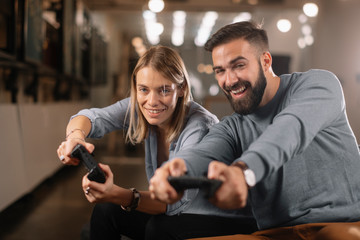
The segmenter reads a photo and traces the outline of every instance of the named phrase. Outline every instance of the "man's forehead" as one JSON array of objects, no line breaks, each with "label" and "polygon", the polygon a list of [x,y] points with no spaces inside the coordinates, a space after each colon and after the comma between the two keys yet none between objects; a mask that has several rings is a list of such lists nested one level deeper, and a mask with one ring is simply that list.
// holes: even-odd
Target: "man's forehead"
[{"label": "man's forehead", "polygon": [[247,59],[253,57],[255,54],[254,48],[250,45],[248,41],[242,39],[238,39],[215,47],[212,52],[213,65],[215,66],[220,65],[229,64],[235,59]]}]

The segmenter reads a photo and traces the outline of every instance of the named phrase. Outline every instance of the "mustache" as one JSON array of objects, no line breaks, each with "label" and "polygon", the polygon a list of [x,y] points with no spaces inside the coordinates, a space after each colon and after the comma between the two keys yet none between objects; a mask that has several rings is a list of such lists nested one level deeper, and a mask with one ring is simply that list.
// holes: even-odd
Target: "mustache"
[{"label": "mustache", "polygon": [[250,82],[241,80],[230,86],[224,86],[224,88],[223,89],[228,92],[233,91],[231,90],[235,90],[243,86],[245,86],[247,88],[251,87],[251,83]]}]

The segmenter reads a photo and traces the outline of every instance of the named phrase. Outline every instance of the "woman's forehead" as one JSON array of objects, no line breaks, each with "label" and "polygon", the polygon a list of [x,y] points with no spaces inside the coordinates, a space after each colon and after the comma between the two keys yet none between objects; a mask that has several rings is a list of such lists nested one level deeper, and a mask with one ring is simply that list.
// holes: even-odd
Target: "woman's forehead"
[{"label": "woman's forehead", "polygon": [[173,81],[163,76],[160,72],[155,70],[150,67],[147,67],[140,69],[137,74],[136,81],[137,85],[142,85],[155,87],[170,86],[174,85]]}]

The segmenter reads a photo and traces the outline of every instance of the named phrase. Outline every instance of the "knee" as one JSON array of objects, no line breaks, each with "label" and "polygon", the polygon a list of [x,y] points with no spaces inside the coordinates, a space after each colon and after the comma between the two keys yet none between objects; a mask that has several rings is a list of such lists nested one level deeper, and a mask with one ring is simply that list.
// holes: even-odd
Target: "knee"
[{"label": "knee", "polygon": [[102,222],[111,217],[115,211],[114,210],[114,205],[109,203],[99,203],[94,206],[91,218],[91,222],[95,222],[93,221],[100,222],[98,221]]},{"label": "knee", "polygon": [[169,232],[168,232],[166,227],[164,227],[165,223],[163,218],[162,215],[157,215],[159,216],[154,216],[150,218],[148,222],[146,223],[145,232],[145,239],[148,240],[167,239],[171,239],[171,236],[169,236]]},{"label": "knee", "polygon": [[323,228],[317,233],[314,239],[315,240],[341,240],[345,239],[350,240],[360,240],[360,227],[355,225],[347,224],[333,224],[335,225],[330,225]]}]

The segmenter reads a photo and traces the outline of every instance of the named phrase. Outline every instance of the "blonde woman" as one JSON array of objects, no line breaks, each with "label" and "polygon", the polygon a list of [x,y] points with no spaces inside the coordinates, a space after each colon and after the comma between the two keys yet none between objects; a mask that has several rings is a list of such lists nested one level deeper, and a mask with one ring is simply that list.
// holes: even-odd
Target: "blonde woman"
[{"label": "blonde woman", "polygon": [[[162,46],[151,47],[139,60],[132,75],[130,97],[104,108],[95,108],[83,110],[71,118],[66,130],[66,140],[59,147],[57,151],[60,159],[64,164],[77,165],[80,160],[69,157],[72,150],[79,143],[84,145],[90,153],[94,150],[94,145],[85,142],[85,138],[99,138],[112,131],[123,129],[127,129],[126,140],[134,144],[145,142],[145,162],[147,178],[151,178],[158,167],[174,155],[178,150],[189,148],[200,141],[207,132],[209,127],[219,121],[216,117],[201,106],[192,100],[189,79],[184,63],[178,53],[170,48]],[[84,175],[82,186],[89,202],[98,203],[94,208],[91,220],[90,233],[91,239],[119,239],[120,235],[125,235],[134,239],[157,238],[156,233],[151,233],[151,225],[166,218],[164,228],[170,229],[174,228],[174,236],[179,236],[179,232],[189,234],[185,237],[200,237],[208,234],[215,235],[211,230],[221,229],[220,234],[232,233],[239,230],[238,222],[229,219],[230,224],[226,223],[228,217],[233,217],[239,212],[235,211],[223,211],[211,205],[208,201],[197,194],[197,190],[187,190],[179,202],[169,205],[151,199],[148,191],[138,191],[134,189],[126,189],[114,184],[113,175],[109,166],[100,164],[107,177],[104,184],[90,181]],[[200,226],[194,217],[204,217],[203,215],[213,215],[209,220],[201,221],[204,226]],[[237,216],[242,223],[250,219],[249,225],[253,226],[252,217],[245,216],[241,217]],[[181,220],[176,220],[181,212]],[[186,231],[186,225],[192,228]],[[248,226],[243,228],[254,230]],[[209,224],[213,223],[209,230]]]}]

